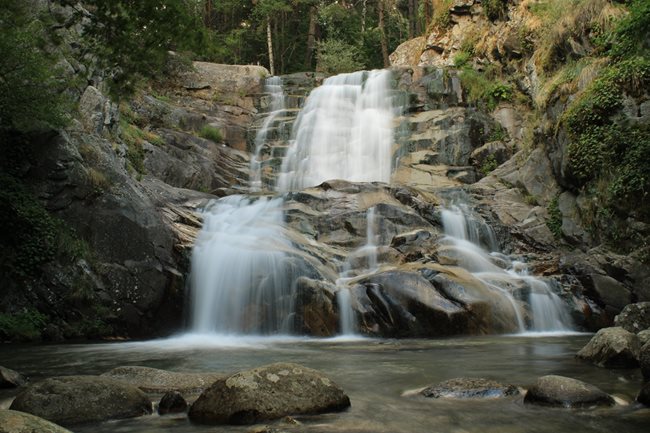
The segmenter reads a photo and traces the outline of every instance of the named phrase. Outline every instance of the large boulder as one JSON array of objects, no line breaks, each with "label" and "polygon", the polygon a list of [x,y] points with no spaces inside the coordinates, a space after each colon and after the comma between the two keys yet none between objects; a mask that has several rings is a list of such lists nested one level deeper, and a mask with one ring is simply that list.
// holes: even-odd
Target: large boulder
[{"label": "large boulder", "polygon": [[640,347],[639,340],[635,334],[631,333],[620,327],[603,328],[578,352],[577,357],[584,360],[591,362],[601,367],[612,368],[636,368],[639,364],[638,360]]},{"label": "large boulder", "polygon": [[593,385],[571,378],[553,375],[549,375],[538,378],[537,382],[529,389],[524,399],[525,403],[532,404],[570,408],[580,408],[596,406],[612,406],[615,402],[611,396]]},{"label": "large boulder", "polygon": [[422,395],[429,398],[448,398],[463,399],[486,398],[498,398],[519,395],[519,390],[514,385],[505,385],[492,380],[477,378],[454,378],[426,388],[420,392]]},{"label": "large boulder", "polygon": [[340,387],[318,371],[294,363],[277,363],[235,374],[225,379],[219,380],[206,390],[190,408],[189,417],[194,422],[210,424],[251,424],[262,420],[275,419],[294,414],[316,414],[344,410],[350,406],[350,400]]},{"label": "large boulder", "polygon": [[638,303],[630,304],[624,307],[622,311],[615,317],[614,321],[615,325],[623,328],[628,331],[636,334],[642,331],[650,328],[650,302],[640,302]]},{"label": "large boulder", "polygon": [[97,376],[69,376],[51,378],[30,385],[17,395],[10,409],[29,413],[63,425],[69,425],[113,419],[120,419],[140,416],[152,413],[152,403],[146,395],[136,387],[110,378]]},{"label": "large boulder", "polygon": [[389,271],[373,275],[365,279],[351,289],[352,302],[353,308],[356,312],[360,327],[366,333],[390,337],[425,337],[477,333],[468,311],[445,297],[428,281],[418,273],[401,271]]},{"label": "large boulder", "polygon": [[25,385],[27,383],[27,379],[21,374],[13,370],[0,366],[0,388],[13,388]]},{"label": "large boulder", "polygon": [[10,410],[4,410],[0,409],[0,433],[71,433],[70,431],[46,420],[30,414],[18,411]]},{"label": "large boulder", "polygon": [[180,393],[176,391],[172,391],[166,393],[161,399],[158,405],[158,413],[161,415],[173,413],[178,413],[185,412],[188,406],[186,401]]},{"label": "large boulder", "polygon": [[216,381],[225,377],[225,374],[213,373],[190,373],[176,372],[153,368],[140,366],[122,366],[113,369],[101,375],[135,386],[144,392],[151,393],[165,393],[173,391],[177,391],[183,394],[200,393]]}]

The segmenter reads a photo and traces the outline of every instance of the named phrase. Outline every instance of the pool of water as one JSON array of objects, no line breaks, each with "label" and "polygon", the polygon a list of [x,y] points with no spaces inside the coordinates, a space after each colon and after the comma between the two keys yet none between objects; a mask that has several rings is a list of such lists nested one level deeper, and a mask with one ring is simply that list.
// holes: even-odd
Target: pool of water
[{"label": "pool of water", "polygon": [[[229,373],[274,362],[295,362],[323,371],[350,395],[352,406],[347,412],[310,417],[297,417],[298,425],[279,421],[271,424],[282,432],[438,432],[442,433],[489,432],[647,432],[650,424],[650,410],[633,402],[641,386],[640,370],[606,370],[575,360],[574,355],[591,337],[584,335],[517,336],[495,336],[430,340],[392,340],[348,339],[319,340],[291,338],[219,338],[196,336],[144,342],[50,345],[0,345],[0,364],[28,375],[34,380],[54,375],[99,374],[121,365],[139,365],[178,371],[205,371]],[[523,405],[523,397],[498,400],[474,401],[435,400],[407,396],[409,391],[455,377],[482,377],[527,388],[537,377],[548,374],[565,375],[589,382],[629,403],[611,408],[580,410],[569,410]],[[168,432],[189,433],[216,432],[250,432],[252,427],[202,426],[191,424],[184,415],[150,416],[76,427],[72,430],[81,433],[99,432],[140,433]],[[0,393],[3,408],[7,406],[12,391]]]}]

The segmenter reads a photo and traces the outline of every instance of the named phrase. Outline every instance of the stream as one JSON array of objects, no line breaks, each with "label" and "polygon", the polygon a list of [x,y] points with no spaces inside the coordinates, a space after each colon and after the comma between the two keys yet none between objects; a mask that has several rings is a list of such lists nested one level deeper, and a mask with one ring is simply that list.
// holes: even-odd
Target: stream
[{"label": "stream", "polygon": [[[590,338],[590,334],[539,335],[490,336],[429,340],[333,339],[310,339],[294,337],[219,337],[198,335],[143,342],[51,345],[2,345],[0,364],[17,369],[30,376],[32,381],[54,375],[99,374],[121,365],[139,365],[178,371],[217,372],[228,373],[276,362],[295,362],[322,371],[341,386],[350,396],[352,406],[347,412],[295,418],[302,424],[294,425],[280,421],[268,423],[279,431],[296,432],[418,432],[462,433],[467,432],[646,432],[650,421],[650,408],[643,408],[632,401],[642,384],[639,370],[606,370],[578,361],[573,356]],[[456,377],[483,377],[528,388],[540,375],[558,374],[586,381],[630,403],[609,408],[586,410],[555,409],[523,404],[523,396],[499,400],[469,401],[433,399],[403,396],[405,392]],[[191,424],[183,414],[161,416],[155,415],[74,427],[75,433],[152,433],[249,432],[255,429],[250,426],[203,426]],[[1,407],[8,407],[9,391],[1,390]]]}]

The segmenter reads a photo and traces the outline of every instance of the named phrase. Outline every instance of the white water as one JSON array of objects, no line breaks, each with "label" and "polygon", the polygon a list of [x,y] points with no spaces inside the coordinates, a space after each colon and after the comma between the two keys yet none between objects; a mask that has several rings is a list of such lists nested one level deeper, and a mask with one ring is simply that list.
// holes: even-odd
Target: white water
[{"label": "white water", "polygon": [[393,126],[394,110],[390,88],[391,73],[387,69],[367,72],[363,71],[329,77],[322,85],[311,92],[295,123],[288,152],[283,162],[278,184],[278,191],[297,190],[317,185],[327,180],[338,179],[363,182],[376,181],[389,182],[391,173],[391,155],[394,138]]},{"label": "white water", "polygon": [[265,84],[264,91],[270,95],[271,101],[267,115],[264,120],[262,125],[256,134],[255,141],[255,151],[250,163],[250,189],[254,192],[262,190],[262,168],[261,153],[267,141],[269,130],[277,118],[283,114],[285,110],[285,102],[284,91],[281,78],[273,76],[266,79]]},{"label": "white water", "polygon": [[271,199],[263,198],[253,201],[243,196],[233,195],[216,201],[203,214],[204,222],[192,252],[191,286],[192,300],[191,331],[197,333],[219,333],[223,334],[238,333],[261,334],[276,332],[285,332],[289,330],[285,321],[292,309],[292,287],[293,277],[286,260],[291,244],[283,234],[282,198]]},{"label": "white water", "polygon": [[[489,253],[480,244],[484,244],[491,249],[496,250],[496,241],[493,231],[485,224],[468,216],[468,210],[462,205],[442,210],[442,220],[445,233],[455,253],[458,265],[466,269],[493,291],[504,298],[511,306],[516,317],[519,332],[541,332],[572,331],[571,319],[562,300],[554,293],[546,282],[528,274],[525,264],[512,260],[507,256],[496,251]],[[523,320],[524,312],[509,288],[521,286],[521,282],[531,290],[526,301],[530,308],[530,323],[528,328]]]}]

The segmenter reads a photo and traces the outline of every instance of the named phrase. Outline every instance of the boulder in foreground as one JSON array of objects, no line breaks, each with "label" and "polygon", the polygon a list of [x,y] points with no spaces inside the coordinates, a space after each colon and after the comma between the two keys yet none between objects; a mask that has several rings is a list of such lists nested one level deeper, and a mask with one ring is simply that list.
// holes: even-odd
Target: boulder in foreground
[{"label": "boulder in foreground", "polygon": [[446,398],[463,399],[486,398],[498,398],[519,395],[518,389],[512,385],[504,385],[492,380],[477,378],[454,378],[426,388],[420,392],[422,395],[429,398]]},{"label": "boulder in foreground", "polygon": [[27,379],[21,374],[11,369],[0,366],[0,388],[13,388],[23,386],[27,383]]},{"label": "boulder in foreground", "polygon": [[148,397],[137,387],[105,377],[95,376],[68,376],[51,378],[30,385],[23,389],[16,397],[9,409],[30,413],[56,423],[65,425],[141,416],[152,412],[152,404]]},{"label": "boulder in foreground", "polygon": [[0,410],[0,433],[72,433],[68,430],[39,417],[27,413],[11,410]]},{"label": "boulder in foreground", "polygon": [[276,419],[288,415],[325,413],[346,410],[350,405],[350,400],[340,387],[318,371],[294,363],[277,363],[237,373],[227,378],[219,380],[206,390],[201,395],[191,407],[188,415],[193,422],[209,424],[251,424],[264,420]]},{"label": "boulder in foreground", "polygon": [[538,378],[537,382],[529,389],[524,399],[524,403],[571,408],[583,408],[595,406],[610,406],[615,403],[614,399],[608,394],[602,391],[598,388],[590,384],[571,378],[553,375],[549,375]]},{"label": "boulder in foreground", "polygon": [[176,391],[182,394],[199,394],[217,380],[225,377],[225,374],[211,373],[188,373],[176,372],[141,366],[123,366],[112,369],[101,376],[103,376],[131,384],[148,393],[164,393]]}]

